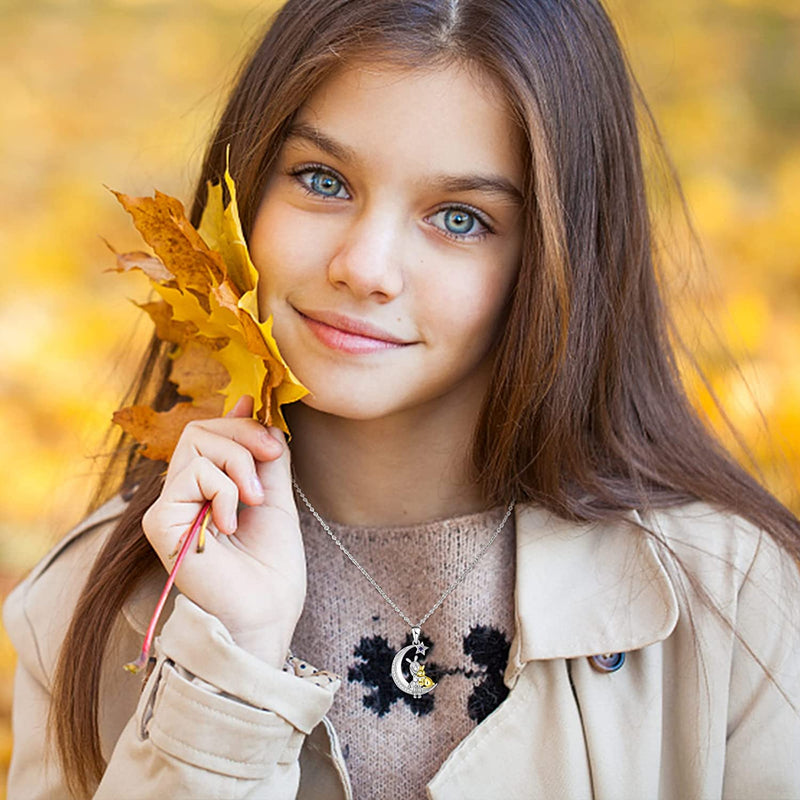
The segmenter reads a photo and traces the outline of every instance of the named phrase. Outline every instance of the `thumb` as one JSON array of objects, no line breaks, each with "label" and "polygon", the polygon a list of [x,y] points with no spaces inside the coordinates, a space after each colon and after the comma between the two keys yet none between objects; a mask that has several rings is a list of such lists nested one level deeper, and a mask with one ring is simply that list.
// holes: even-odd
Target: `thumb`
[{"label": "thumb", "polygon": [[225,417],[252,417],[253,413],[254,400],[252,396],[248,395],[242,395],[233,406],[225,415]]},{"label": "thumb", "polygon": [[282,446],[282,450],[279,456],[273,460],[256,463],[257,472],[265,493],[263,505],[283,508],[293,516],[297,515],[292,484],[291,459],[290,451],[283,433],[276,427],[269,427],[268,431]]}]

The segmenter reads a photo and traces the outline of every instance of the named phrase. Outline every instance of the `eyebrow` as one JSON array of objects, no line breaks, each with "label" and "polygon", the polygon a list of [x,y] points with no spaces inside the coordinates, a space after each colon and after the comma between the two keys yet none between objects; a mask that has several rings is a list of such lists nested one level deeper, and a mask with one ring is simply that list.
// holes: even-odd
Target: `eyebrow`
[{"label": "eyebrow", "polygon": [[286,137],[287,140],[294,138],[305,139],[318,147],[322,150],[342,161],[352,162],[356,160],[356,151],[326,135],[313,126],[306,123],[299,122],[295,122],[290,128]]},{"label": "eyebrow", "polygon": [[[475,191],[487,194],[504,196],[513,203],[521,205],[525,202],[522,193],[511,181],[504,177],[496,175],[434,175],[425,182],[436,190],[453,193]],[[342,161],[351,163],[357,160],[357,155],[354,149],[332,138],[310,124],[296,121],[289,129],[286,139],[301,139],[306,140],[325,152]]]}]

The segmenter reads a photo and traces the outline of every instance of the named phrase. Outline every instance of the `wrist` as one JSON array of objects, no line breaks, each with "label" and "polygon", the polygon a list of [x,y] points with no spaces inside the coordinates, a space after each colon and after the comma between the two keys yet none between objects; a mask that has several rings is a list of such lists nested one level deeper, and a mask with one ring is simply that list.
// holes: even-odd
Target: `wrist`
[{"label": "wrist", "polygon": [[265,663],[278,669],[282,669],[289,654],[289,649],[291,638],[269,636],[265,633],[254,635],[241,634],[232,634],[236,645]]}]

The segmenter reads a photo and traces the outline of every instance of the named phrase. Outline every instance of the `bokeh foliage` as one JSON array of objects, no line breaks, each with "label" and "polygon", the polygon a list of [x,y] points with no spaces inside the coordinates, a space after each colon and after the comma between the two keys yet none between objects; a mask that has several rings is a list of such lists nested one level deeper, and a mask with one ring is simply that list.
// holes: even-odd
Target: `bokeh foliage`
[{"label": "bokeh foliage", "polygon": [[[112,264],[100,234],[121,250],[140,248],[139,240],[104,184],[136,196],[157,188],[188,201],[205,140],[237,66],[276,3],[249,0],[30,0],[25,3],[0,2],[0,168],[4,185],[0,198],[0,338],[4,348],[0,364],[0,581],[2,595],[81,514],[101,462],[96,460],[103,434],[132,375],[149,333],[149,324],[126,298],[143,299],[144,283],[102,271]],[[705,266],[694,251],[661,163],[649,160],[665,248],[664,283],[675,305],[681,332],[747,447],[770,488],[797,511],[800,470],[800,56],[800,8],[795,0],[608,0],[632,64],[680,176],[705,253]],[[7,765],[11,744],[9,718],[13,654],[5,636],[0,641],[0,765]],[[701,381],[687,365],[687,382],[698,404],[729,445],[744,457]]]}]

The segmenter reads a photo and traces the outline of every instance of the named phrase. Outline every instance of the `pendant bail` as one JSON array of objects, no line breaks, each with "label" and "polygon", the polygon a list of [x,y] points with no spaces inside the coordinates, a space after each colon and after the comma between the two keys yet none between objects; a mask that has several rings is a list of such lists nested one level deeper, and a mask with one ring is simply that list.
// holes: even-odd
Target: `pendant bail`
[{"label": "pendant bail", "polygon": [[421,627],[413,626],[411,629],[413,641],[414,646],[415,645],[419,644],[420,628]]}]

